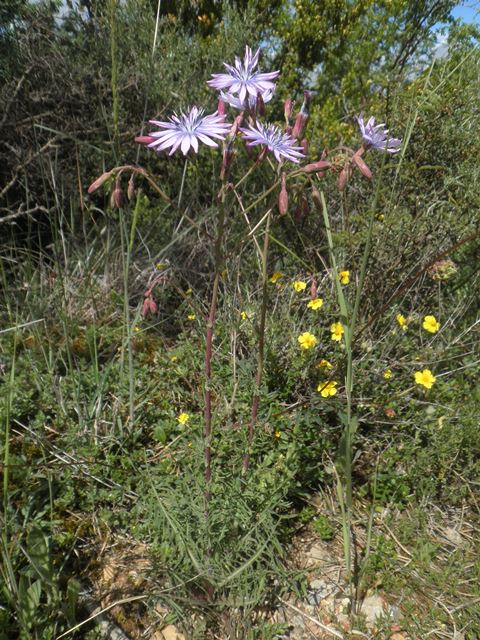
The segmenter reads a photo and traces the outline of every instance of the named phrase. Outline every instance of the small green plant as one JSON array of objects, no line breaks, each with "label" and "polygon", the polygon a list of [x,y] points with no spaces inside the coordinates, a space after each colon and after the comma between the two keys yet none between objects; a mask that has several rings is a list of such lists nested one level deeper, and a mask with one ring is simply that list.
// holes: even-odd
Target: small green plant
[{"label": "small green plant", "polygon": [[321,515],[312,520],[312,528],[315,533],[319,536],[321,540],[330,541],[334,538],[336,531],[335,527],[326,516]]}]

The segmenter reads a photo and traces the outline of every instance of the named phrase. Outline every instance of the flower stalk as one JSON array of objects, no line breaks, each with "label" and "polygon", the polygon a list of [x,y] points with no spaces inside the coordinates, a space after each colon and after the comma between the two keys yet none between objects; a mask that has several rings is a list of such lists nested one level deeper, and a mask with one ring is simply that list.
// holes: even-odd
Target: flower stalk
[{"label": "flower stalk", "polygon": [[243,463],[243,472],[246,473],[249,467],[251,451],[253,443],[255,430],[260,402],[260,397],[264,366],[265,334],[266,321],[268,298],[268,277],[267,264],[270,232],[271,211],[269,211],[267,217],[265,230],[263,247],[261,256],[262,264],[262,293],[260,317],[260,321],[258,331],[258,344],[257,367],[254,394],[252,402],[251,419],[249,424],[247,442],[247,450],[244,456]]}]

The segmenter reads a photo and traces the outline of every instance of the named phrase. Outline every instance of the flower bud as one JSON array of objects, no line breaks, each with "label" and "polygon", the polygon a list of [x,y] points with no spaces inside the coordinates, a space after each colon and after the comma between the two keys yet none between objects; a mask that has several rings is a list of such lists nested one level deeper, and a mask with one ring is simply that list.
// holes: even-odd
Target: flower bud
[{"label": "flower bud", "polygon": [[340,171],[338,179],[338,186],[340,191],[344,190],[349,179],[351,171],[349,165],[347,165]]},{"label": "flower bud", "polygon": [[287,125],[289,125],[291,117],[292,117],[293,109],[293,102],[291,98],[289,98],[285,100],[284,105],[284,114],[285,120]]},{"label": "flower bud", "polygon": [[112,209],[117,208],[121,208],[123,204],[123,193],[121,187],[120,177],[118,176],[116,177],[114,190],[112,192],[110,200],[110,205]]},{"label": "flower bud", "polygon": [[105,172],[93,182],[91,184],[88,189],[88,193],[90,194],[94,193],[97,189],[105,183],[111,175],[112,175],[110,170],[109,172]]},{"label": "flower bud", "polygon": [[142,307],[141,314],[144,319],[150,314],[155,315],[158,310],[158,306],[153,297],[150,289],[145,295],[144,300]]},{"label": "flower bud", "polygon": [[128,182],[127,192],[127,196],[129,201],[133,201],[132,200],[135,194],[134,175],[133,173],[132,173]]},{"label": "flower bud", "polygon": [[298,139],[302,136],[304,131],[308,116],[306,116],[300,112],[296,117],[294,126],[291,134],[293,138]]},{"label": "flower bud", "polygon": [[225,102],[221,99],[218,100],[217,111],[218,115],[223,116],[227,115],[226,114],[226,107]]},{"label": "flower bud", "polygon": [[317,283],[315,278],[313,278],[311,283],[310,290],[310,296],[312,300],[315,300],[317,297],[318,288]]},{"label": "flower bud", "polygon": [[319,211],[322,211],[322,202],[320,193],[317,188],[313,185],[311,193],[314,204]]},{"label": "flower bud", "polygon": [[155,141],[155,138],[152,136],[138,136],[134,139],[136,143],[147,145]]},{"label": "flower bud", "polygon": [[303,154],[306,156],[308,156],[309,147],[309,143],[307,139],[305,138],[303,138],[300,144],[300,145],[302,148]]},{"label": "flower bud", "polygon": [[330,167],[330,163],[328,161],[320,160],[313,163],[308,164],[303,167],[303,171],[308,172],[316,172],[323,171],[329,168]]},{"label": "flower bud", "polygon": [[280,216],[286,215],[288,211],[288,193],[286,187],[286,174],[283,172],[281,176],[281,188],[278,201],[278,207]]},{"label": "flower bud", "polygon": [[357,167],[364,176],[369,179],[372,179],[373,175],[371,171],[367,165],[357,152],[352,157],[352,161]]}]

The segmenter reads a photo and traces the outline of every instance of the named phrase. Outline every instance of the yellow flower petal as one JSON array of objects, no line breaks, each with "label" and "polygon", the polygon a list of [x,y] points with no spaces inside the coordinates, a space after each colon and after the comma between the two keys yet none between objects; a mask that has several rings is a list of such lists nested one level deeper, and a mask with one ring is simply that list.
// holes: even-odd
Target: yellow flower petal
[{"label": "yellow flower petal", "polygon": [[306,288],[306,282],[302,281],[294,281],[292,284],[293,287],[296,292],[303,292]]},{"label": "yellow flower petal", "polygon": [[338,322],[339,323],[333,323],[330,328],[331,332],[331,339],[334,341],[338,341],[339,343],[342,339],[344,332],[344,328],[342,324]]},{"label": "yellow flower petal", "polygon": [[312,334],[308,332],[304,332],[298,337],[298,341],[302,349],[307,350],[313,348],[318,342],[316,337]]},{"label": "yellow flower petal", "polygon": [[436,333],[440,328],[440,324],[433,315],[428,315],[424,317],[424,318],[422,326],[425,330],[431,333]]},{"label": "yellow flower petal", "polygon": [[314,298],[308,302],[307,307],[313,310],[320,310],[323,305],[323,299],[319,298]]},{"label": "yellow flower petal", "polygon": [[435,376],[432,373],[429,369],[425,369],[422,371],[418,371],[414,373],[414,377],[416,384],[423,386],[428,389],[431,389],[436,380]]}]

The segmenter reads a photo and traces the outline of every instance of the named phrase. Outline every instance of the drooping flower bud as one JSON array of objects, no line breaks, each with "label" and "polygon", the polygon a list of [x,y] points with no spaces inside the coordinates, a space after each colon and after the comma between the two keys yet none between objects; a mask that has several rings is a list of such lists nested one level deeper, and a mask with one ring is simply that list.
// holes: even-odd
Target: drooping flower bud
[{"label": "drooping flower bud", "polygon": [[278,207],[280,216],[286,215],[288,211],[288,194],[286,186],[286,176],[285,172],[282,172],[281,177],[281,188],[278,201]]},{"label": "drooping flower bud", "polygon": [[88,189],[88,193],[91,194],[93,193],[105,183],[112,174],[112,171],[107,171],[109,172],[105,172],[93,182],[91,184]]},{"label": "drooping flower bud", "polygon": [[112,192],[110,200],[110,205],[112,209],[117,208],[121,208],[123,204],[123,194],[121,186],[120,176],[117,176],[115,182],[115,186]]},{"label": "drooping flower bud", "polygon": [[311,193],[312,195],[312,199],[316,208],[320,211],[322,211],[322,201],[320,193],[317,188],[313,185]]},{"label": "drooping flower bud", "polygon": [[300,144],[301,148],[302,146],[303,154],[306,156],[308,156],[309,147],[309,143],[307,139],[305,138],[303,138]]},{"label": "drooping flower bud", "polygon": [[156,315],[158,310],[158,306],[156,302],[153,297],[152,289],[150,289],[145,292],[144,297],[144,301],[142,307],[141,314],[143,318],[146,318],[149,314]]},{"label": "drooping flower bud", "polygon": [[312,278],[312,280],[310,288],[310,296],[312,300],[315,300],[317,298],[317,294],[318,288],[317,283],[315,278]]},{"label": "drooping flower bud", "polygon": [[351,171],[350,166],[351,165],[347,165],[340,171],[338,179],[338,187],[340,191],[344,190],[349,179]]},{"label": "drooping flower bud", "polygon": [[135,142],[140,144],[147,145],[155,141],[156,137],[155,139],[153,136],[136,136],[134,140]]},{"label": "drooping flower bud", "polygon": [[324,160],[320,160],[306,165],[302,168],[306,173],[323,171],[327,169],[331,166],[329,162]]},{"label": "drooping flower bud", "polygon": [[361,156],[357,151],[352,157],[352,161],[357,167],[364,176],[369,179],[372,179],[373,175],[369,167],[368,166],[361,157]]},{"label": "drooping flower bud", "polygon": [[134,174],[132,173],[129,179],[127,189],[127,196],[129,201],[133,201],[132,200],[135,194]]}]

